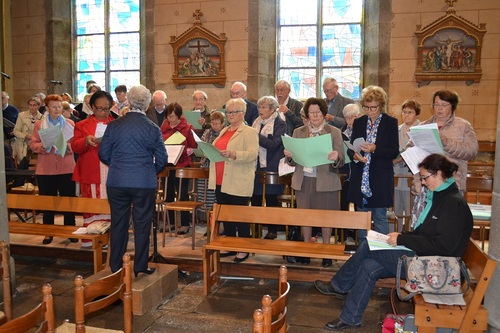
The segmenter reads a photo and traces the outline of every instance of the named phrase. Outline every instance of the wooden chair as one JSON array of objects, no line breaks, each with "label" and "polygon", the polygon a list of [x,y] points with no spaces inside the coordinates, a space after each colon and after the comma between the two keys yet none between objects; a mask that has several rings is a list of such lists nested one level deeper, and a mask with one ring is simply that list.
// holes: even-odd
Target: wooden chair
[{"label": "wooden chair", "polygon": [[[197,209],[205,204],[206,196],[206,183],[205,186],[204,197],[199,201],[182,201],[179,199],[181,196],[181,182],[198,179],[204,179],[207,183],[209,176],[209,169],[205,168],[177,168],[175,174],[175,176],[180,179],[179,189],[179,193],[177,193],[177,200],[169,203],[163,203],[165,206],[165,213],[163,216],[163,225],[164,231],[166,226],[165,223],[167,220],[168,224],[169,233],[171,233],[171,223],[168,212],[170,211],[181,212],[186,211],[191,213],[192,219],[191,223],[192,243],[192,248],[194,251],[195,245],[195,234],[196,212]],[[165,243],[165,233],[163,236],[163,247]]]},{"label": "wooden chair", "polygon": [[[394,202],[393,206],[388,209],[387,214],[388,223],[393,224],[395,232],[399,232],[399,219],[403,219],[403,226],[402,224],[403,229],[409,231],[409,227],[408,225],[411,221],[411,217],[413,202],[413,198],[410,191],[410,207],[409,211],[403,211],[402,214],[396,214],[396,207]],[[411,189],[413,178],[413,176],[409,175],[394,175],[394,186],[396,187],[400,180],[406,180],[409,188]]]},{"label": "wooden chair", "polygon": [[75,322],[76,326],[75,333],[85,333],[85,316],[93,312],[97,311],[106,307],[121,299],[124,305],[124,333],[132,333],[132,290],[132,283],[130,257],[129,253],[125,253],[123,257],[123,267],[118,271],[102,278],[90,284],[85,285],[83,277],[79,275],[75,277]]},{"label": "wooden chair", "polygon": [[42,303],[27,313],[0,326],[0,333],[24,333],[33,328],[38,327],[37,332],[55,332],[55,321],[54,306],[52,294],[52,289],[51,285],[47,283],[42,287],[43,297]]},{"label": "wooden chair", "polygon": [[486,204],[491,205],[491,197],[493,189],[493,177],[480,177],[468,175],[467,177],[466,184],[467,193],[466,194],[467,201],[472,203],[479,204]]},{"label": "wooden chair", "polygon": [[272,333],[274,332],[285,333],[287,328],[286,321],[288,298],[290,290],[290,285],[287,281],[287,269],[285,266],[281,266],[279,272],[279,282],[278,297],[273,303],[270,295],[264,295],[262,301],[262,309],[258,309],[254,311],[254,316],[253,333]]},{"label": "wooden chair", "polygon": [[0,241],[0,263],[1,261],[0,270],[0,275],[2,279],[3,299],[3,312],[4,313],[0,312],[0,325],[12,319],[12,299],[10,277],[10,264],[9,266],[10,257],[7,243],[4,241]]},{"label": "wooden chair", "polygon": [[294,190],[291,185],[291,184],[293,173],[290,173],[279,177],[279,183],[285,185],[285,189],[283,195],[278,196],[278,201],[283,204],[283,203],[289,208],[295,208],[295,194]]}]

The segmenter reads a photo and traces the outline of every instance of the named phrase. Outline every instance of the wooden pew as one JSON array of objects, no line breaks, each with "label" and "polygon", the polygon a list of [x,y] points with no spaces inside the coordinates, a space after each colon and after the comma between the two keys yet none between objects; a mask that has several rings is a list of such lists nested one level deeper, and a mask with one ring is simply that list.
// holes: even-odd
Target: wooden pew
[{"label": "wooden pew", "polygon": [[263,207],[214,204],[211,223],[213,227],[210,242],[204,245],[202,249],[203,259],[204,289],[204,295],[208,295],[213,285],[219,283],[221,271],[220,258],[220,251],[226,251],[245,252],[272,255],[282,255],[328,259],[347,260],[351,254],[344,254],[344,244],[330,244],[298,242],[281,240],[272,240],[256,238],[219,237],[218,226],[220,222],[241,222],[259,224],[269,224],[295,226],[304,226],[369,230],[371,226],[371,212],[360,212],[329,210],[303,209],[287,209],[276,207]]},{"label": "wooden pew", "polygon": [[415,307],[415,324],[418,328],[418,333],[436,332],[436,328],[448,328],[457,329],[459,333],[482,332],[487,329],[488,317],[488,312],[482,305],[483,299],[495,269],[496,262],[488,257],[471,238],[468,247],[463,257],[463,260],[472,275],[470,280],[475,280],[476,284],[472,286],[464,295],[466,306],[456,306],[441,305],[426,303],[421,295],[416,295],[413,299]]},{"label": "wooden pew", "polygon": [[[109,202],[105,199],[98,199],[74,197],[68,197],[33,195],[7,194],[7,207],[14,209],[24,209],[41,211],[48,210],[59,212],[87,213],[106,214],[110,214]],[[85,234],[83,235],[73,234],[79,227],[75,226],[53,225],[49,225],[9,221],[9,232],[13,234],[21,234],[41,236],[49,236],[67,238],[88,239],[92,240],[92,245],[94,269],[94,273],[96,273],[104,268],[102,246],[109,244],[109,232],[102,234]]]}]

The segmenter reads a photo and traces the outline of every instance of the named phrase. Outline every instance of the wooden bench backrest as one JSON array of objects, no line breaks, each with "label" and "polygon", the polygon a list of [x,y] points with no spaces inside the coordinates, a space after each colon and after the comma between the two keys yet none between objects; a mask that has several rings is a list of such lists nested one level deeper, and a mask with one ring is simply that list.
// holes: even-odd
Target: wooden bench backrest
[{"label": "wooden bench backrest", "polygon": [[474,317],[481,305],[485,294],[494,272],[496,266],[496,262],[488,257],[472,239],[470,239],[469,244],[463,257],[463,260],[474,277],[476,281],[476,285],[474,289],[474,293],[469,304],[460,328],[459,332],[470,332],[473,325]]},{"label": "wooden bench backrest", "polygon": [[[273,303],[270,295],[264,295],[262,301],[262,310],[258,309],[254,311],[254,318],[253,333],[269,333],[276,332],[285,333],[287,328],[286,322],[286,318],[289,293],[290,293],[290,285],[287,281],[287,269],[285,265],[280,267],[278,297]],[[272,321],[274,317],[276,320]]]},{"label": "wooden bench backrest", "polygon": [[43,295],[43,301],[39,305],[29,312],[0,326],[0,333],[24,333],[35,327],[40,326],[36,332],[55,332],[55,319],[54,306],[52,292],[52,287],[47,283],[42,287]]},{"label": "wooden bench backrest", "polygon": [[62,212],[87,213],[85,212],[100,214],[110,214],[110,209],[108,200],[104,199],[98,199],[75,197],[48,196],[42,195],[31,195],[11,194],[7,194],[7,208],[14,209],[43,210],[50,210]]},{"label": "wooden bench backrest", "polygon": [[10,321],[13,317],[12,312],[12,299],[10,277],[10,256],[7,243],[4,241],[0,241],[0,260],[1,264],[0,269],[0,275],[2,279],[3,299],[5,319],[6,321]]},{"label": "wooden bench backrest", "polygon": [[371,212],[356,212],[333,210],[303,209],[286,209],[278,207],[243,206],[214,204],[213,211],[214,221],[225,222],[239,222],[265,224],[274,224],[294,226],[331,227],[353,229],[362,229],[367,230],[371,229]]},{"label": "wooden bench backrest", "polygon": [[132,296],[131,287],[132,283],[130,257],[129,253],[125,253],[123,257],[123,265],[122,269],[110,275],[104,277],[88,285],[84,285],[83,277],[79,275],[75,277],[75,329],[76,333],[85,333],[85,315],[95,312],[112,304],[119,299],[122,299],[124,304],[124,333],[132,333]]}]

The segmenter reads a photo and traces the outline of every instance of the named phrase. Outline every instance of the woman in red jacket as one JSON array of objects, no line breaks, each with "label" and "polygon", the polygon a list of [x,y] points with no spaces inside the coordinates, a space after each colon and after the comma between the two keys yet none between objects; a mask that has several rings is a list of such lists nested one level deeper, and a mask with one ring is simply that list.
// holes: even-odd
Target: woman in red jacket
[{"label": "woman in red jacket", "polygon": [[[193,152],[193,148],[197,147],[193,134],[194,127],[188,123],[186,119],[182,116],[183,112],[182,108],[179,104],[174,102],[168,105],[166,109],[166,117],[161,127],[161,132],[164,141],[175,133],[180,132],[186,139],[182,144],[184,145],[184,149],[176,165],[175,166],[179,168],[187,167],[191,167],[191,156]],[[175,192],[179,190],[179,186],[180,180],[175,177],[175,170],[171,169],[168,176],[166,202],[173,202],[175,198]],[[177,231],[177,234],[183,235],[188,233],[190,228],[190,216],[189,212],[181,212],[181,229]],[[189,200],[188,189],[188,182],[184,181],[182,184],[180,200]],[[169,211],[171,221],[174,221],[174,211]]]},{"label": "woman in red jacket", "polygon": [[[72,144],[73,150],[78,156],[77,162],[73,175],[73,181],[80,183],[80,193],[82,197],[107,199],[106,182],[108,170],[108,166],[100,162],[98,155],[100,140],[108,123],[114,119],[110,114],[110,109],[113,102],[112,96],[107,91],[98,91],[92,95],[89,103],[94,113],[84,120],[76,123]],[[89,226],[92,222],[99,221],[110,221],[110,215],[84,213],[84,227]],[[84,239],[82,242],[82,247],[92,247],[92,241]]]}]

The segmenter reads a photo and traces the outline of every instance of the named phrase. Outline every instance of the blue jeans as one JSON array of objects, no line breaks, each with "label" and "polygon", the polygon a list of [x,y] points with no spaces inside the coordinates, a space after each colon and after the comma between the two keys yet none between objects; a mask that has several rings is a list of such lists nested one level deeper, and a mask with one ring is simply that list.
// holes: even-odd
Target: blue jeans
[{"label": "blue jeans", "polygon": [[[365,206],[361,207],[356,205],[356,211],[365,211],[363,212],[371,211],[372,217],[373,223],[374,221],[374,226],[373,230],[384,234],[388,234],[389,230],[388,225],[387,212],[387,208],[384,207],[380,208],[370,208]],[[358,238],[359,242],[363,241],[366,238],[367,232],[366,230],[358,230]]]},{"label": "blue jeans", "polygon": [[[370,251],[367,241],[365,239],[361,244],[356,252],[340,269],[334,277],[330,281],[333,288],[339,292],[348,294],[339,317],[342,322],[353,325],[356,325],[361,323],[363,313],[366,308],[377,280],[381,278],[388,278],[396,276],[398,258],[404,255],[410,256],[414,256],[414,252],[399,250],[392,250]],[[401,277],[405,277],[405,273],[403,269]]]}]

